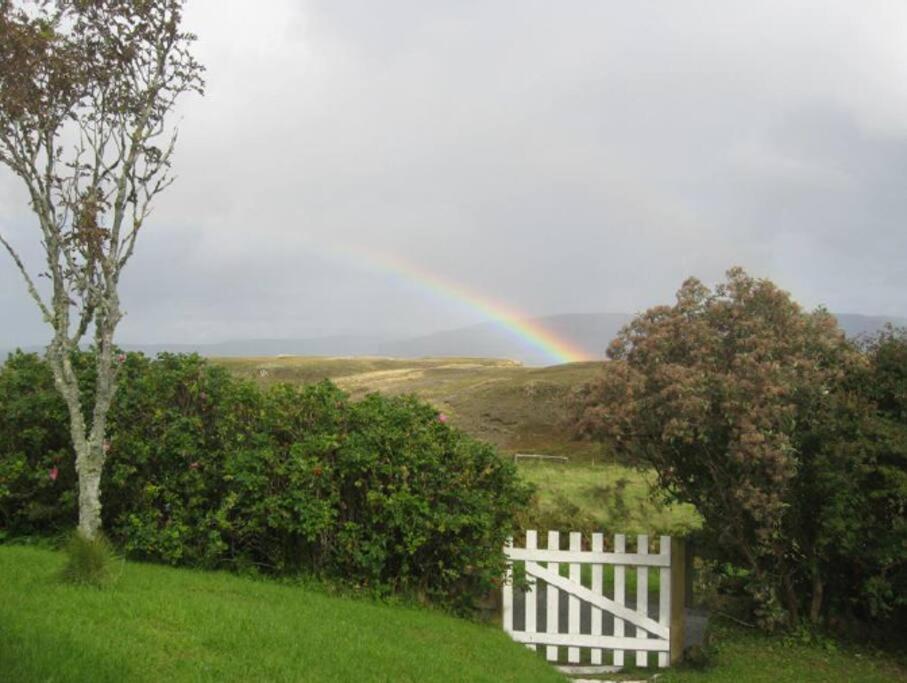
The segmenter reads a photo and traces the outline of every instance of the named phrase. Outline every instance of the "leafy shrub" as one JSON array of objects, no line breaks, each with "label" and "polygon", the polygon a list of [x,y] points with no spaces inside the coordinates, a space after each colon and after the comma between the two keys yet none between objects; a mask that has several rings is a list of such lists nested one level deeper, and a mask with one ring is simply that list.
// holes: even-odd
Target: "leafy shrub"
[{"label": "leafy shrub", "polygon": [[[503,540],[514,531],[517,513],[529,502],[529,489],[518,480],[516,470],[492,449],[441,423],[434,408],[412,397],[387,398],[376,394],[355,403],[330,382],[299,388],[281,384],[262,391],[195,356],[161,355],[155,360],[131,353],[121,367],[120,386],[111,411],[107,461],[102,487],[104,529],[114,543],[134,557],[190,566],[252,568],[282,575],[305,570],[381,592],[410,592],[463,611],[503,573]],[[64,429],[66,415],[41,362],[32,355],[14,354],[0,373],[0,528],[11,534],[51,533],[75,524],[75,476]],[[55,482],[48,474],[52,465],[59,469]],[[91,363],[79,362],[80,371],[90,372]],[[20,396],[25,384],[36,388]]]},{"label": "leafy shrub", "polygon": [[769,628],[784,620],[796,624],[803,614],[817,622],[825,614],[892,618],[905,607],[907,555],[907,340],[891,333],[860,350],[844,338],[832,316],[823,310],[807,313],[771,283],[733,269],[726,282],[711,290],[692,278],[678,292],[676,306],[652,308],[626,326],[608,352],[611,359],[600,379],[585,388],[579,402],[579,427],[584,434],[607,441],[642,466],[655,468],[661,488],[676,501],[693,503],[704,518],[702,538],[714,558],[742,568],[759,623]]},{"label": "leafy shrub", "polygon": [[68,428],[68,415],[64,403],[55,390],[50,368],[33,354],[14,353],[0,370],[0,531],[17,536],[68,529],[75,525],[76,482]]}]

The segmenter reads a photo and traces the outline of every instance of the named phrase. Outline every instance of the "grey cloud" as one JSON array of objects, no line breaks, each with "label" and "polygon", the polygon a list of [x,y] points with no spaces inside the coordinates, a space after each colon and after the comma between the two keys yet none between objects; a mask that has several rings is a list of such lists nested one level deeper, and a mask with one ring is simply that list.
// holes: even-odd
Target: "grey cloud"
[{"label": "grey cloud", "polygon": [[[192,0],[187,17],[209,76],[209,95],[182,103],[176,185],[162,198],[123,288],[129,315],[121,334],[132,341],[212,341],[239,336],[307,336],[357,331],[426,332],[481,321],[483,315],[345,254],[348,248],[392,254],[528,314],[635,310],[670,299],[682,280],[692,273],[712,282],[734,263],[775,279],[810,306],[824,303],[834,310],[903,315],[907,273],[901,264],[905,246],[903,185],[907,163],[907,50],[902,35],[907,6],[899,2],[451,2],[221,2]],[[9,263],[0,261],[0,345],[33,342],[44,334]],[[20,241],[32,239],[13,178],[1,174],[0,216]]]}]

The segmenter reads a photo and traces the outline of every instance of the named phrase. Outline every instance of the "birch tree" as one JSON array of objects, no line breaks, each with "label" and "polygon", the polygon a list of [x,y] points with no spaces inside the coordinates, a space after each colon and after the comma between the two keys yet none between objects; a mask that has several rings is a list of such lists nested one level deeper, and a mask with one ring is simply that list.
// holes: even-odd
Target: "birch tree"
[{"label": "birch tree", "polygon": [[[0,226],[0,242],[21,274],[28,292],[52,332],[47,354],[57,388],[66,402],[79,482],[79,532],[93,540],[101,528],[100,480],[106,457],[107,416],[116,388],[119,361],[114,345],[115,331],[123,316],[119,293],[120,277],[147,222],[154,199],[172,183],[171,164],[177,137],[170,120],[177,99],[187,92],[203,93],[203,68],[189,52],[195,37],[181,28],[183,0],[0,0],[0,162],[24,183],[44,257],[38,272],[30,270]],[[71,361],[81,341],[91,341],[95,350],[94,387],[81,386]]]}]

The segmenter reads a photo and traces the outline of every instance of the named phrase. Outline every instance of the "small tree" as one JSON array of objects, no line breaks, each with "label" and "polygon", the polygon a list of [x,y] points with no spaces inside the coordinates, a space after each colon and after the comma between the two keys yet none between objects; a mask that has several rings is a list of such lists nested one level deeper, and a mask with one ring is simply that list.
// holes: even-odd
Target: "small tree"
[{"label": "small tree", "polygon": [[[117,286],[156,197],[173,181],[170,172],[177,132],[166,123],[178,97],[187,91],[203,92],[202,68],[188,50],[196,37],[181,30],[183,0],[55,0],[0,0],[0,161],[24,181],[41,238],[46,263],[38,276],[49,280],[44,292],[9,241],[0,235],[0,242],[12,257],[53,336],[46,352],[56,385],[67,406],[79,480],[79,531],[93,539],[101,526],[99,487],[105,459],[107,417],[116,388],[117,366],[113,335],[123,315]],[[70,361],[73,352],[93,327],[97,377],[92,388],[81,387]]]},{"label": "small tree", "polygon": [[694,278],[686,281],[677,294],[677,304],[649,309],[624,328],[607,352],[611,359],[600,379],[583,389],[579,423],[584,434],[607,440],[641,464],[655,469],[661,489],[674,499],[694,504],[704,518],[704,535],[713,542],[722,558],[750,570],[749,588],[756,599],[762,623],[770,625],[785,617],[795,622],[804,608],[816,619],[822,608],[833,529],[818,522],[833,490],[845,478],[850,461],[861,454],[836,447],[839,442],[853,438],[871,411],[867,402],[847,389],[847,381],[866,363],[859,351],[846,341],[833,316],[822,310],[808,314],[769,281],[751,278],[742,269],[733,269],[713,292]]}]

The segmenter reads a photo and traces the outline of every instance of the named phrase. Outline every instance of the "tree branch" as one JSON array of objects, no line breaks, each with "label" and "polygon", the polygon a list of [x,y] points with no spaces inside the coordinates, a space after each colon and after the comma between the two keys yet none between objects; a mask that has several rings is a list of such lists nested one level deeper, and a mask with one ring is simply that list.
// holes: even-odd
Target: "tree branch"
[{"label": "tree branch", "polygon": [[9,253],[25,280],[30,294],[37,304],[46,322],[53,325],[53,317],[40,295],[33,281],[18,254],[6,239],[0,234],[0,242]]}]

